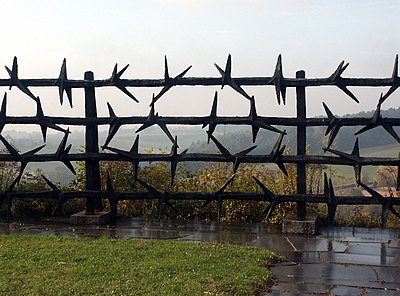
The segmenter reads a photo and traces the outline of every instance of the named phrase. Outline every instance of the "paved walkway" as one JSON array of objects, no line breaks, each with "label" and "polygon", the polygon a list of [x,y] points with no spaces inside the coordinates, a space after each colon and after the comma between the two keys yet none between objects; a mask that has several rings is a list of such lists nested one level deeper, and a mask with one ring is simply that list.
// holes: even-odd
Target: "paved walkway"
[{"label": "paved walkway", "polygon": [[0,223],[0,232],[9,234],[20,233],[74,236],[103,236],[117,238],[168,239],[187,241],[203,241],[226,242],[270,249],[286,257],[286,261],[271,268],[276,277],[276,283],[269,292],[261,295],[392,295],[400,295],[400,232],[377,229],[327,227],[320,228],[320,234],[316,236],[310,236],[282,235],[279,226],[259,224],[219,224],[214,222],[182,221],[145,221],[138,219],[121,220],[115,227],[99,227],[95,226],[73,227],[68,224],[68,220],[61,219],[12,223]]}]

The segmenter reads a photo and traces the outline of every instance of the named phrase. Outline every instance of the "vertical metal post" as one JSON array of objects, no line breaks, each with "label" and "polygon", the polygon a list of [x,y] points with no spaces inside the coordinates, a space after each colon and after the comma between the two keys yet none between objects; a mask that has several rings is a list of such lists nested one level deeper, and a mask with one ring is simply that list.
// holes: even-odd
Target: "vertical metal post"
[{"label": "vertical metal post", "polygon": [[[100,177],[100,173],[99,160],[86,159],[86,190],[101,190]],[[85,139],[85,145],[86,153],[99,153],[98,140],[98,129],[97,125],[88,123],[90,124],[86,124]],[[85,115],[86,119],[95,118],[97,117],[97,111],[95,95],[95,87],[85,87]],[[95,210],[102,210],[103,208],[102,202],[101,198],[96,199],[88,198],[86,201],[86,214],[94,214]],[[94,76],[93,72],[89,71],[84,74],[84,80],[94,80]]]},{"label": "vertical metal post", "polygon": [[[302,123],[297,126],[297,155],[306,155],[306,127],[305,123],[306,117],[306,95],[304,86],[296,86],[297,112],[297,117]],[[297,194],[306,194],[306,168],[304,163],[297,163]],[[306,215],[306,202],[297,202],[297,219],[301,220],[305,219]],[[305,71],[296,71],[296,78],[305,78]]]}]

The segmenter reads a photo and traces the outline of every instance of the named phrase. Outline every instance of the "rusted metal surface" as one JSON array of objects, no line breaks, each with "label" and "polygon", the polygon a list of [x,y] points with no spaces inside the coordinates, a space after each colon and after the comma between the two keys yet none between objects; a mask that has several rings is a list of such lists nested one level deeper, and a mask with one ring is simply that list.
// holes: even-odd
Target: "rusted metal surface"
[{"label": "rusted metal surface", "polygon": [[[269,217],[279,203],[292,201],[298,204],[297,219],[304,219],[306,203],[324,203],[328,205],[329,220],[333,221],[337,206],[341,204],[382,205],[382,226],[386,222],[389,211],[400,217],[394,206],[400,204],[400,198],[384,197],[360,181],[362,167],[383,165],[400,167],[400,158],[360,156],[358,141],[355,136],[352,154],[330,148],[341,127],[359,125],[356,135],[380,126],[400,144],[400,139],[393,127],[400,126],[400,118],[381,118],[381,107],[385,100],[400,87],[400,79],[398,75],[398,56],[396,56],[391,78],[344,78],[343,74],[348,65],[342,61],[334,72],[325,78],[306,78],[304,71],[298,71],[295,78],[284,78],[282,59],[279,55],[272,77],[232,77],[232,59],[229,54],[224,68],[214,64],[221,77],[185,77],[191,65],[176,76],[170,77],[166,56],[164,62],[164,79],[127,79],[122,77],[128,66],[119,70],[116,64],[109,79],[95,80],[92,72],[86,72],[84,81],[68,79],[67,63],[64,58],[58,78],[44,79],[19,79],[17,58],[13,59],[12,68],[6,67],[9,78],[0,79],[0,87],[15,87],[36,103],[36,116],[7,116],[7,96],[5,92],[0,112],[0,133],[4,126],[13,124],[40,125],[44,143],[49,128],[65,134],[56,152],[52,154],[39,154],[44,145],[23,153],[19,152],[0,134],[0,139],[9,153],[0,155],[0,161],[20,162],[20,173],[9,188],[0,194],[0,202],[6,202],[9,215],[12,201],[18,198],[52,198],[57,200],[57,208],[69,199],[86,198],[86,212],[90,214],[102,209],[102,199],[108,199],[115,217],[118,201],[128,199],[158,199],[158,218],[162,215],[164,205],[173,208],[173,200],[204,200],[204,208],[211,202],[217,202],[219,217],[224,200],[243,200],[265,202],[265,214]],[[193,161],[233,163],[232,177],[216,192],[162,192],[141,180],[137,173],[140,162],[165,161],[171,164],[171,185],[175,181],[177,163]],[[209,116],[187,117],[160,116],[156,111],[156,104],[172,87],[186,85],[198,85],[230,87],[249,102],[249,116],[217,116],[218,91],[215,95]],[[306,118],[306,88],[321,86],[336,86],[355,102],[360,101],[347,87],[389,87],[388,91],[379,98],[374,115],[370,118],[337,118],[325,103],[326,118]],[[60,161],[74,174],[73,161],[86,161],[87,190],[80,192],[61,192],[49,179],[43,177],[51,190],[44,192],[19,192],[14,190],[28,163]],[[255,181],[264,193],[225,192],[226,187],[234,180],[238,167],[243,163],[275,163],[283,174],[287,174],[285,164],[297,163],[297,195],[275,195],[255,177]],[[370,193],[372,197],[348,196],[337,197],[334,193],[332,182],[325,176],[324,194],[307,194],[305,168],[309,164],[328,164],[350,166],[354,168],[356,183]],[[148,115],[119,117],[108,102],[109,117],[98,117],[95,90],[100,87],[116,87],[130,99],[139,103],[138,98],[127,88],[134,87],[163,87],[153,98]],[[252,139],[254,143],[261,128],[278,135],[276,143],[270,153],[265,155],[248,154],[257,147],[253,145],[235,154],[231,153],[213,134],[217,125],[246,125],[252,127]],[[286,88],[296,88],[297,108],[297,118],[258,116],[254,96],[246,92],[241,86],[274,86],[277,104],[287,104]],[[59,101],[63,104],[65,95],[72,109],[73,104],[72,89],[79,88],[85,90],[85,118],[46,116],[43,111],[40,98],[34,95],[34,87],[58,87]],[[147,192],[115,192],[108,176],[106,190],[100,190],[99,161],[132,161],[134,180],[146,188]],[[178,140],[167,127],[173,125],[198,125],[206,128],[207,138],[216,145],[220,153],[211,154],[203,153],[178,152]],[[139,138],[140,132],[156,124],[171,141],[171,152],[167,154],[153,154],[139,153]],[[333,155],[306,155],[306,128],[313,126],[326,126],[327,146],[323,149]],[[131,149],[126,151],[109,145],[121,126],[129,124],[139,124]],[[81,153],[70,153],[71,147],[68,143],[69,130],[60,126],[86,126],[86,151]],[[295,126],[297,130],[297,154],[286,156],[283,141],[286,134],[284,126]],[[109,125],[109,133],[104,143],[98,142],[98,129],[99,125]],[[107,152],[99,152],[99,145]]]}]

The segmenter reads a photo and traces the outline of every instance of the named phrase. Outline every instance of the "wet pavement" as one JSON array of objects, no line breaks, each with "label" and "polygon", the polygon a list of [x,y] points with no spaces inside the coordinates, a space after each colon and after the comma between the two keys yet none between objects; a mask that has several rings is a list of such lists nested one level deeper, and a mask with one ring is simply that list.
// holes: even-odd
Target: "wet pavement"
[{"label": "wet pavement", "polygon": [[0,223],[0,234],[29,234],[97,237],[151,239],[168,239],[186,241],[225,242],[258,247],[272,250],[286,258],[284,262],[277,264],[271,268],[276,277],[275,284],[269,292],[264,292],[262,295],[400,295],[400,231],[361,228],[323,227],[319,229],[319,235],[313,236],[283,235],[278,225],[236,223],[232,224],[198,221],[147,221],[140,219],[132,219],[120,220],[115,227],[81,226],[70,226],[67,218],[52,218],[48,219],[9,223]]}]

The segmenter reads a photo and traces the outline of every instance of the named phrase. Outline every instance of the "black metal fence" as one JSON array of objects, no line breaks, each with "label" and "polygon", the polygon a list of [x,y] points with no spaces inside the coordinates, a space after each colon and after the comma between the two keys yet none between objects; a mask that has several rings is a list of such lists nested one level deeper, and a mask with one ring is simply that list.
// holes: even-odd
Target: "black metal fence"
[{"label": "black metal fence", "polygon": [[[400,218],[394,206],[400,204],[400,199],[393,197],[385,197],[369,187],[360,180],[362,166],[393,166],[400,167],[400,158],[360,157],[358,139],[351,154],[330,148],[341,127],[358,125],[362,127],[356,135],[379,126],[383,127],[399,144],[400,139],[393,127],[400,125],[400,118],[382,118],[380,112],[382,104],[400,87],[400,79],[398,75],[398,56],[396,56],[392,77],[388,78],[345,78],[341,76],[349,64],[341,62],[333,74],[326,78],[305,78],[305,71],[298,71],[295,78],[284,78],[281,57],[278,57],[273,77],[232,77],[231,68],[231,56],[229,55],[224,69],[215,64],[222,77],[215,78],[197,77],[185,77],[191,66],[175,77],[170,77],[166,57],[164,79],[123,79],[122,76],[128,66],[118,70],[117,64],[108,80],[95,80],[92,72],[86,72],[83,80],[72,80],[67,78],[66,60],[64,59],[58,79],[19,79],[17,58],[14,58],[12,69],[6,68],[10,78],[0,80],[0,86],[16,87],[30,98],[36,102],[37,108],[36,116],[10,116],[6,115],[7,103],[7,96],[5,92],[0,113],[0,132],[7,124],[40,125],[45,143],[47,129],[53,129],[65,134],[56,152],[52,154],[37,154],[45,145],[22,154],[10,144],[0,134],[0,139],[10,153],[0,155],[0,161],[12,161],[20,163],[20,173],[8,189],[1,193],[0,202],[6,202],[8,214],[11,214],[12,200],[20,198],[55,198],[59,206],[67,200],[75,198],[86,198],[86,213],[90,215],[103,208],[102,199],[109,199],[112,213],[115,217],[119,200],[158,199],[158,218],[162,215],[163,207],[175,200],[202,200],[208,203],[216,200],[220,212],[224,200],[236,200],[265,201],[269,203],[267,216],[271,214],[279,203],[288,202],[297,202],[297,219],[304,219],[306,215],[306,203],[322,203],[327,204],[330,222],[333,220],[338,205],[382,205],[382,226],[386,223],[388,210]],[[171,164],[171,180],[173,184],[178,162],[192,161],[223,162],[233,163],[234,175],[216,192],[162,192],[142,181],[137,174],[139,163],[150,161],[165,161]],[[155,104],[173,86],[229,86],[250,102],[250,112],[248,116],[239,117],[217,116],[217,93],[216,91],[210,115],[199,117],[164,117],[155,112]],[[306,88],[312,86],[336,86],[358,104],[358,99],[348,88],[349,86],[368,87],[379,87],[386,86],[390,89],[379,98],[376,110],[372,118],[336,118],[325,103],[326,118],[306,118]],[[20,179],[28,162],[60,161],[75,174],[72,161],[86,161],[86,190],[77,192],[61,192],[48,178],[43,177],[51,190],[44,192],[20,192],[13,190]],[[251,193],[225,192],[227,185],[234,179],[237,168],[242,163],[275,163],[283,173],[287,174],[285,164],[294,163],[297,167],[297,193],[292,195],[276,195],[254,176],[254,181],[259,185],[263,193]],[[137,116],[119,117],[108,104],[109,117],[97,117],[95,89],[106,86],[116,87],[134,101],[139,101],[127,87],[162,87],[161,91],[153,97],[148,116]],[[325,175],[324,192],[320,194],[307,194],[306,189],[306,168],[307,164],[327,164],[353,166],[356,183],[370,193],[372,197],[354,196],[336,196],[332,183]],[[233,155],[212,135],[217,125],[251,125],[254,143],[260,128],[280,135],[270,155],[249,155],[255,146]],[[138,132],[157,124],[172,142],[171,154],[148,154],[139,152],[139,137],[137,137],[131,149],[126,151],[108,146],[122,125],[139,124]],[[296,89],[297,116],[293,118],[281,117],[264,117],[257,114],[254,96],[248,94],[241,86],[274,86],[278,104],[286,104],[286,89],[291,87]],[[85,90],[85,118],[80,118],[49,116],[44,115],[40,99],[31,91],[32,87],[57,87],[59,91],[59,101],[63,104],[65,94],[72,109],[73,105],[72,89],[80,88]],[[207,128],[208,140],[214,141],[221,154],[188,153],[186,150],[179,154],[177,140],[168,129],[168,125],[201,125]],[[107,177],[107,189],[101,191],[99,161],[132,161],[134,179],[149,192],[116,192],[109,177]],[[327,147],[323,149],[334,155],[306,155],[306,129],[313,126],[326,126]],[[76,126],[85,126],[85,153],[70,153],[71,146],[68,142],[69,129],[64,129],[59,125]],[[297,150],[295,155],[287,155],[282,141],[286,133],[280,126],[295,126],[297,130]],[[101,148],[113,153],[99,152],[98,125],[109,125],[108,136]]]}]

